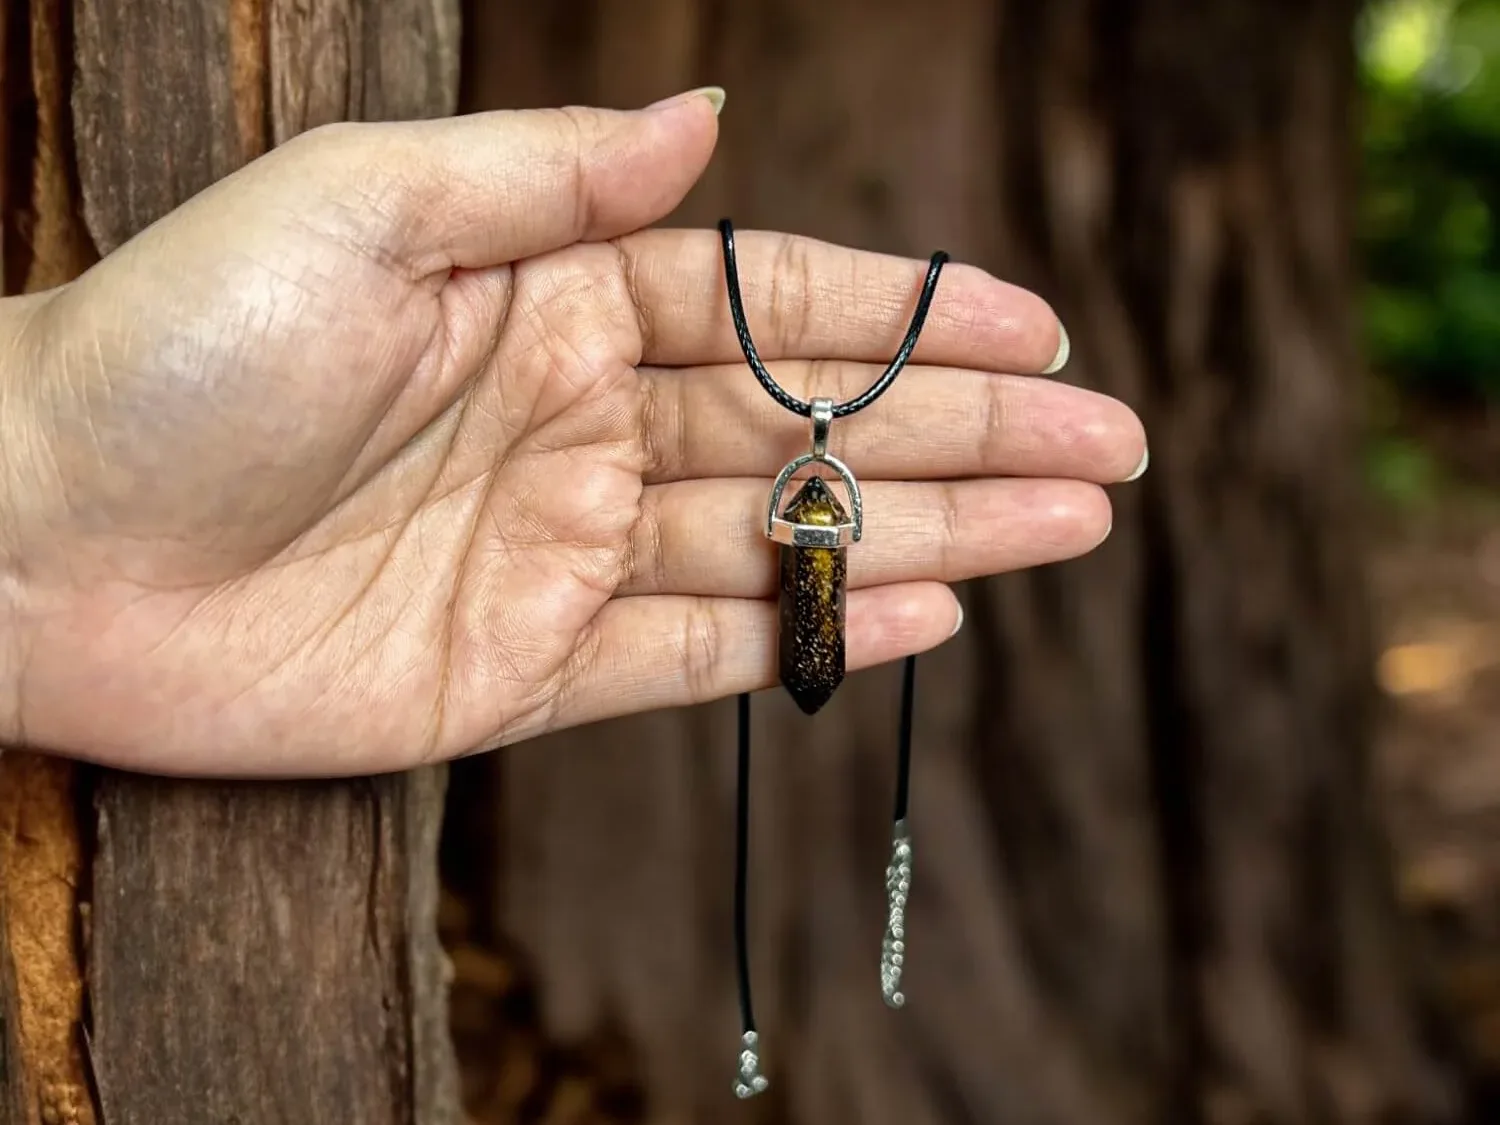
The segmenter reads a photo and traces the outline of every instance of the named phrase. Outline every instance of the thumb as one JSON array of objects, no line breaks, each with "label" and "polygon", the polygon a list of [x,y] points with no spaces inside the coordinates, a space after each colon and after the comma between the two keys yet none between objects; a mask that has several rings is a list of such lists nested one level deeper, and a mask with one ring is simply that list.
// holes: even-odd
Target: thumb
[{"label": "thumb", "polygon": [[[631,112],[578,107],[489,112],[438,120],[327,126],[310,131],[277,151],[303,164],[292,180],[329,198],[338,222],[357,222],[362,229],[345,233],[423,276],[453,267],[487,268],[580,242],[607,239],[647,226],[671,212],[701,176],[714,147],[723,91],[709,86]],[[360,202],[357,216],[347,205],[351,198]]]}]

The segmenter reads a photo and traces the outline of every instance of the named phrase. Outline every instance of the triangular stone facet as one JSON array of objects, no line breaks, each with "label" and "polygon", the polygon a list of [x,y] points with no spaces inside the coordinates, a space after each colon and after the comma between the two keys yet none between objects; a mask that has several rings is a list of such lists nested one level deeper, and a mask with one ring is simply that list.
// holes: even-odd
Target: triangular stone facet
[{"label": "triangular stone facet", "polygon": [[807,479],[786,508],[783,518],[791,522],[816,526],[835,526],[848,520],[847,513],[837,497],[821,477],[814,476]]}]

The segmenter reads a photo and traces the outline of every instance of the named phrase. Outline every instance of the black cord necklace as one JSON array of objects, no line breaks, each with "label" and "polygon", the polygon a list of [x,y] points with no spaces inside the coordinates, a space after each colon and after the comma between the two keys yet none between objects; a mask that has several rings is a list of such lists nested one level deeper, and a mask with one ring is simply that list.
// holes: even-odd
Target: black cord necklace
[{"label": "black cord necklace", "polygon": [[[828,701],[843,679],[846,569],[845,549],[862,538],[863,506],[857,481],[847,466],[826,449],[831,420],[854,414],[879,399],[905,367],[917,343],[948,254],[934,252],[908,329],[895,357],[868,390],[839,405],[826,398],[799,400],[779,385],[761,361],[750,334],[740,292],[732,222],[726,218],[719,221],[729,305],[736,333],[748,365],[766,392],[783,407],[812,421],[811,451],[791,460],[777,476],[767,503],[764,533],[780,546],[778,662],[781,683],[805,713],[812,715]],[[906,1000],[899,986],[905,959],[905,910],[910,887],[912,851],[907,821],[916,658],[904,662],[892,852],[886,875],[888,913],[880,964],[882,994],[889,1007],[900,1008]],[[743,693],[738,700],[738,776],[734,918],[738,986],[743,1030],[735,1094],[746,1099],[766,1090],[769,1081],[760,1072],[759,1041],[753,1014],[749,966],[747,921],[750,765],[750,696]],[[809,464],[826,465],[843,481],[849,506],[847,512],[821,476],[810,476],[783,510],[782,498],[795,473]]]}]

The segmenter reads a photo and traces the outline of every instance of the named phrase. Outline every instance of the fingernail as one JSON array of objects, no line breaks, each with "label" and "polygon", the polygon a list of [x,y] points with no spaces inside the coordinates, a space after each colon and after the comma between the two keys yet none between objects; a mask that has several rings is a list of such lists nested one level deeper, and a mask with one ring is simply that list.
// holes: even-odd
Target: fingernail
[{"label": "fingernail", "polygon": [[957,606],[957,619],[950,635],[950,639],[958,633],[962,627],[964,619],[964,612],[961,604]]},{"label": "fingernail", "polygon": [[1067,363],[1070,355],[1070,339],[1064,326],[1059,322],[1058,326],[1059,338],[1058,350],[1053,360],[1044,370],[1042,374],[1051,375],[1061,371]]},{"label": "fingernail", "polygon": [[1142,456],[1138,464],[1131,474],[1124,479],[1124,483],[1128,483],[1133,482],[1141,478],[1147,470],[1150,458],[1148,446],[1143,452]]},{"label": "fingernail", "polygon": [[726,99],[726,92],[723,88],[715,86],[705,86],[660,100],[646,107],[647,110],[656,110],[686,102],[696,97],[701,97],[706,99],[712,107],[716,116],[720,114]]}]

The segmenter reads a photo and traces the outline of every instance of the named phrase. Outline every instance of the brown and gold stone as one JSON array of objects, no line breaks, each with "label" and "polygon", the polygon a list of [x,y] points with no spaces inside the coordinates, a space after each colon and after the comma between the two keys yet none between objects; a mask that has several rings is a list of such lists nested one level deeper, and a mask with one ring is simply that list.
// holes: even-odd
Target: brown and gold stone
[{"label": "brown and gold stone", "polygon": [[[779,669],[781,682],[804,712],[812,715],[825,704],[842,681],[845,670],[845,600],[846,564],[844,548],[817,548],[782,545],[780,563],[779,634]],[[795,523],[819,526],[835,526],[846,521],[846,512],[826,483],[816,476],[808,479],[787,507],[782,518]]]}]

